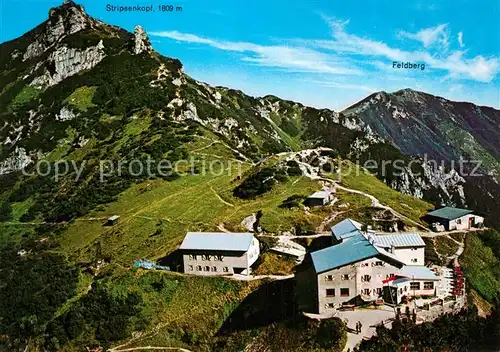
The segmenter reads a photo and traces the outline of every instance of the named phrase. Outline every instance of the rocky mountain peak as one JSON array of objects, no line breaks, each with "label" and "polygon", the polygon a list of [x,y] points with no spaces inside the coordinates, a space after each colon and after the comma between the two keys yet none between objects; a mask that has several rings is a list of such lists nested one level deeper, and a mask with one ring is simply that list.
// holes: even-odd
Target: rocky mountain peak
[{"label": "rocky mountain peak", "polygon": [[139,54],[145,52],[151,53],[152,51],[153,50],[146,32],[142,26],[138,25],[136,25],[134,29],[134,43],[135,41],[134,52],[135,54]]},{"label": "rocky mountain peak", "polygon": [[23,61],[39,56],[62,39],[62,38],[75,33],[92,26],[97,22],[88,16],[82,6],[76,4],[72,1],[65,1],[60,7],[52,8],[49,12],[49,18],[44,24],[44,29],[33,39],[35,39],[28,47],[23,56]]},{"label": "rocky mountain peak", "polygon": [[84,9],[83,6],[77,4],[70,0],[64,2],[61,6],[56,7],[49,10],[49,20],[57,19],[60,17],[71,19],[72,18],[78,19],[89,18]]}]

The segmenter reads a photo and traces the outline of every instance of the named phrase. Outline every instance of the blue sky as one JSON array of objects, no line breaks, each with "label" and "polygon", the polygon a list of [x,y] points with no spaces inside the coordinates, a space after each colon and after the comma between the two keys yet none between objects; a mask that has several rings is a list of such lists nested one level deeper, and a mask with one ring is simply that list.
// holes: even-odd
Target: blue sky
[{"label": "blue sky", "polygon": [[[136,24],[141,24],[149,34],[154,48],[164,55],[180,59],[184,63],[185,72],[194,78],[211,84],[232,87],[256,96],[272,94],[309,105],[340,110],[376,91],[393,91],[404,88],[413,88],[452,99],[500,108],[500,0],[474,1],[470,0],[398,1],[358,0],[247,1],[189,0],[172,2],[158,1],[119,1],[83,0],[77,2],[83,5],[91,16],[131,31]],[[21,35],[46,19],[49,8],[61,4],[61,1],[38,0],[26,1],[0,0],[1,11],[0,42],[7,41]],[[107,3],[115,5],[155,4],[156,11],[152,13],[128,13],[106,12]],[[425,64],[425,70],[393,69],[393,61]],[[160,12],[156,4],[170,4],[182,7],[182,12]]]}]

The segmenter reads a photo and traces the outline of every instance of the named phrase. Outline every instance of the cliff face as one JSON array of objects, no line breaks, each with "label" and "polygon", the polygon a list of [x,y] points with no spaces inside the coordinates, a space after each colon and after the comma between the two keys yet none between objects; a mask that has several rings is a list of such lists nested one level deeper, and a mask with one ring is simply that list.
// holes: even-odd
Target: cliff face
[{"label": "cliff face", "polygon": [[[88,47],[82,50],[65,46],[58,47],[55,51],[51,52],[49,56],[45,61],[44,65],[43,72],[40,76],[35,77],[29,85],[41,88],[54,85],[60,82],[67,77],[74,75],[84,70],[90,69],[97,65],[105,56],[104,47],[102,40],[95,46]],[[48,68],[53,68],[51,73]]]},{"label": "cliff face", "polygon": [[97,26],[98,22],[87,16],[84,9],[82,7],[71,2],[65,2],[61,7],[57,8],[51,9],[49,13],[49,18],[45,23],[41,25],[40,32],[32,39],[34,39],[29,45],[23,55],[23,61],[35,58],[39,56],[56,44],[64,37],[80,31],[87,28]]}]

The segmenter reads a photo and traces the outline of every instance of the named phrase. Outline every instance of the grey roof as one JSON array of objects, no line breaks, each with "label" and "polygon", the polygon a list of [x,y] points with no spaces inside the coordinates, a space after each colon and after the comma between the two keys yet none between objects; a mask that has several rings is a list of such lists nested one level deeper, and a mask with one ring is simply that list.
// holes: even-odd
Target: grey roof
[{"label": "grey roof", "polygon": [[113,221],[118,219],[121,217],[117,215],[114,215],[108,218],[109,221]]},{"label": "grey roof", "polygon": [[331,229],[332,235],[336,237],[337,239],[338,240],[350,237],[354,235],[362,229],[362,224],[351,219],[346,219],[331,227]]},{"label": "grey roof", "polygon": [[432,211],[427,214],[429,216],[450,220],[453,220],[469,214],[473,213],[473,211],[468,209],[455,208],[451,207],[445,207]]},{"label": "grey roof", "polygon": [[372,244],[364,234],[357,230],[351,237],[345,239],[342,243],[317,251],[311,253],[312,260],[316,273],[319,273],[330,270],[367,259],[381,255],[391,259],[401,265],[405,265],[401,261],[394,256],[380,248],[378,248]]},{"label": "grey roof", "polygon": [[439,280],[439,277],[432,271],[427,267],[425,266],[417,266],[407,265],[409,266],[404,266],[397,274],[396,272],[396,276],[404,277],[412,279],[429,280]]},{"label": "grey roof", "polygon": [[318,191],[309,196],[308,198],[317,198],[324,199],[328,198],[331,194],[332,192],[329,190],[321,190],[323,191]]},{"label": "grey roof", "polygon": [[253,233],[239,233],[195,232],[188,232],[185,237],[180,247],[181,250],[210,250],[233,251],[242,251],[244,252],[248,250],[254,237]]},{"label": "grey roof", "polygon": [[425,246],[425,243],[419,234],[413,233],[411,234],[406,234],[384,235],[378,235],[374,237],[376,245],[380,246],[385,248],[393,246],[397,248],[400,247],[414,247]]}]

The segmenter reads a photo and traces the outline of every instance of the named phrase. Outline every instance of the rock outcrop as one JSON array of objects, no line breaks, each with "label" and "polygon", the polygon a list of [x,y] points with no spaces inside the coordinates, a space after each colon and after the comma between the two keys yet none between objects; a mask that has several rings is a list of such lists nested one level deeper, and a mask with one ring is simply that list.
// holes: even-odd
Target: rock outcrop
[{"label": "rock outcrop", "polygon": [[75,4],[71,1],[67,1],[60,7],[51,9],[49,13],[49,18],[45,25],[45,27],[31,44],[27,48],[23,56],[24,61],[31,59],[40,55],[64,37],[80,31],[97,23],[96,21],[87,16],[83,7]]},{"label": "rock outcrop", "polygon": [[134,49],[134,53],[136,54],[140,54],[144,52],[151,53],[153,49],[152,49],[149,38],[148,37],[146,32],[143,28],[142,26],[138,25],[134,27],[134,42],[135,44]]},{"label": "rock outcrop", "polygon": [[28,156],[25,149],[21,147],[16,147],[13,153],[6,159],[0,162],[0,175],[2,175],[21,170],[33,162],[30,156]]},{"label": "rock outcrop", "polygon": [[61,121],[66,121],[74,119],[76,116],[74,112],[66,106],[64,106],[60,111],[60,113],[56,115],[56,120]]},{"label": "rock outcrop", "polygon": [[46,68],[41,76],[35,78],[30,85],[42,87],[55,85],[64,79],[80,72],[80,71],[90,69],[96,65],[105,57],[104,46],[102,40],[95,46],[81,50],[64,46],[51,53],[46,63],[46,66],[52,65],[54,68],[54,72],[52,73]]}]

